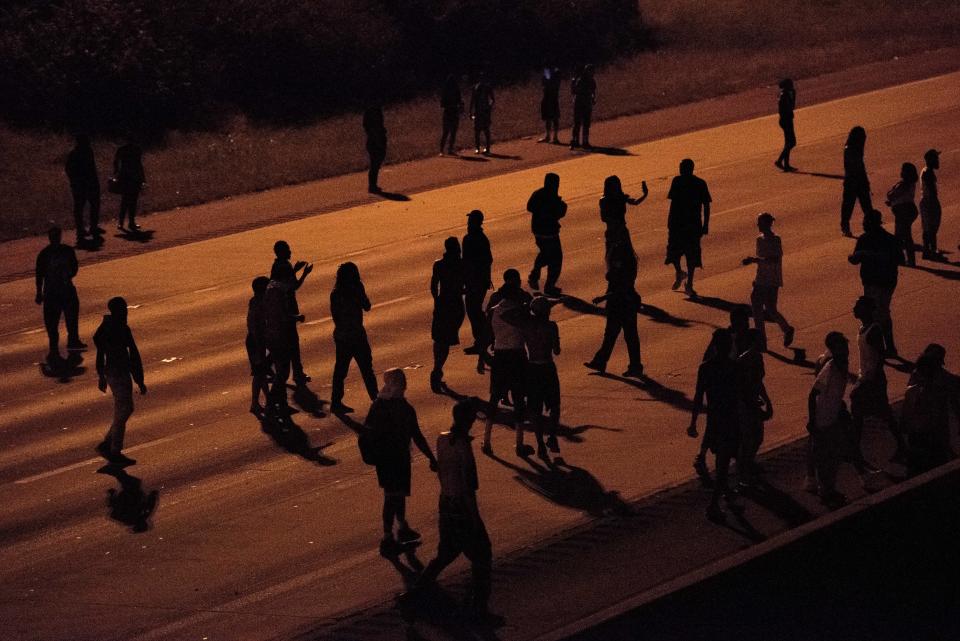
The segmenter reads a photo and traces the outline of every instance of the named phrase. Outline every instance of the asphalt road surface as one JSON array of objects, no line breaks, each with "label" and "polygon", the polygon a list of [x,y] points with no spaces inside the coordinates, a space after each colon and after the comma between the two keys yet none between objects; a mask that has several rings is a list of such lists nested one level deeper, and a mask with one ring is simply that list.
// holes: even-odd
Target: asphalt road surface
[{"label": "asphalt road surface", "polygon": [[[860,123],[868,132],[866,160],[878,206],[906,160],[919,164],[927,147],[942,149],[940,185],[944,207],[941,246],[955,251],[960,235],[956,194],[960,193],[960,74],[952,74],[800,109],[797,116],[796,174],[783,174],[771,166],[782,140],[774,115],[642,144],[618,154],[576,154],[564,162],[411,195],[410,202],[384,202],[83,267],[76,281],[81,299],[81,334],[88,343],[110,296],[125,295],[132,307],[129,320],[145,362],[149,395],[135,398],[137,409],[128,426],[126,452],[139,462],[127,472],[160,497],[149,531],[138,533],[108,517],[107,492],[120,487],[92,451],[110,421],[112,402],[96,390],[92,351],[85,353],[87,371],[65,383],[41,376],[37,363],[47,347],[30,278],[0,286],[0,638],[22,639],[263,639],[282,635],[397,594],[403,583],[393,567],[378,556],[381,495],[371,468],[360,462],[353,431],[336,417],[293,416],[319,455],[302,457],[275,444],[248,413],[249,379],[243,343],[250,280],[269,271],[275,239],[289,240],[295,259],[316,263],[298,298],[308,321],[301,329],[303,355],[316,394],[328,400],[333,353],[328,297],[337,265],[348,259],[358,264],[375,308],[365,316],[376,368],[407,367],[411,399],[430,442],[449,425],[451,398],[430,393],[430,269],[448,235],[463,236],[467,210],[482,208],[495,257],[494,274],[516,266],[525,276],[536,252],[524,203],[548,170],[561,175],[561,194],[571,206],[561,232],[566,257],[560,284],[571,298],[554,308],[564,349],[558,360],[563,392],[563,458],[588,473],[603,490],[631,499],[689,479],[696,444],[684,435],[697,365],[713,328],[726,326],[729,303],[747,301],[755,268],[739,264],[753,249],[756,213],[773,211],[786,253],[781,309],[798,330],[795,344],[815,357],[828,330],[857,331],[849,309],[860,292],[857,270],[845,261],[854,243],[838,234],[841,150],[849,127]],[[603,292],[603,228],[597,206],[604,177],[618,173],[627,192],[638,195],[641,178],[651,186],[649,201],[628,212],[628,223],[641,261],[637,289],[647,306],[639,322],[644,365],[651,381],[643,384],[593,374],[581,365],[599,346],[604,320],[581,302]],[[506,463],[479,456],[480,504],[497,555],[518,549],[589,516],[591,506],[555,500],[517,481],[512,433],[498,425],[492,445]],[[925,262],[902,272],[893,308],[901,354],[913,356],[932,340],[947,346],[949,368],[959,364],[957,265]],[[682,157],[692,158],[714,197],[697,302],[670,290],[673,269],[664,265],[668,183]],[[767,448],[802,436],[810,370],[790,363],[772,324],[766,381],[777,411],[767,428]],[[423,557],[435,550],[437,482],[418,454],[408,517],[424,536]],[[475,358],[453,352],[445,379],[460,394],[486,396],[488,380],[474,373]],[[352,369],[345,400],[361,420],[368,403],[356,369]],[[616,374],[627,367],[622,343],[607,369]],[[891,371],[891,395],[902,393],[906,376]]]}]

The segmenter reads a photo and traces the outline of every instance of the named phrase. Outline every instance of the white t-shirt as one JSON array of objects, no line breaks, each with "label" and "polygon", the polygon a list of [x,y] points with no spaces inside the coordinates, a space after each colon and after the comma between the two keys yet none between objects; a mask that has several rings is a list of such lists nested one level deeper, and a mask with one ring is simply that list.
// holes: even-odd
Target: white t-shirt
[{"label": "white t-shirt", "polygon": [[874,380],[877,377],[883,363],[881,354],[874,346],[870,344],[867,338],[869,333],[873,330],[880,331],[880,326],[876,322],[859,330],[857,338],[860,363],[859,375],[860,379]]},{"label": "white t-shirt", "polygon": [[524,350],[524,340],[520,328],[505,321],[502,317],[503,313],[517,307],[518,303],[510,299],[503,299],[492,309],[491,324],[494,338],[493,345],[495,351],[504,350]]},{"label": "white t-shirt", "polygon": [[757,263],[757,271],[755,285],[766,287],[779,287],[783,286],[782,275],[782,258],[783,254],[780,236],[772,235],[768,238],[761,234],[756,238],[756,257],[763,259]]},{"label": "white t-shirt", "polygon": [[816,398],[816,408],[815,425],[819,428],[825,428],[837,423],[847,383],[847,376],[834,363],[832,359],[820,370],[813,387],[820,391]]}]

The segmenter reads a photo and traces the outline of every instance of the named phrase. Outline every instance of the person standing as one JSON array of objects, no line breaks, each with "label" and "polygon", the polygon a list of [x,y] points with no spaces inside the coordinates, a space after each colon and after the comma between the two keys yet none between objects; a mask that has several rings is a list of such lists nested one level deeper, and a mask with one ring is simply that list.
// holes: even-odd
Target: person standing
[{"label": "person standing", "polygon": [[482,346],[485,323],[483,305],[486,293],[492,286],[491,272],[493,259],[489,240],[483,230],[484,214],[479,210],[472,210],[467,216],[467,232],[462,241],[462,256],[465,294],[464,299],[466,316],[469,320],[474,341],[472,345],[463,351],[468,354],[479,354]]},{"label": "person standing", "polygon": [[56,225],[48,230],[49,245],[39,252],[35,263],[36,303],[42,306],[44,323],[48,339],[48,353],[46,359],[48,365],[55,367],[62,362],[59,349],[59,323],[63,315],[68,336],[66,350],[81,350],[87,347],[80,339],[78,330],[79,302],[77,292],[72,280],[78,272],[78,263],[74,249],[62,243],[62,229]]},{"label": "person standing", "polygon": [[850,227],[850,221],[855,204],[858,200],[864,215],[873,210],[870,187],[864,160],[866,135],[864,128],[860,126],[854,126],[850,131],[844,148],[843,157],[844,174],[841,207],[841,229],[843,236],[853,237]]},{"label": "person standing", "polygon": [[[824,504],[840,507],[845,501],[845,497],[836,490],[836,476],[847,435],[847,424],[851,421],[843,400],[849,374],[849,343],[842,333],[833,331],[827,334],[825,341],[828,352],[808,397],[808,417],[807,430],[810,436],[810,443],[807,487],[816,492]],[[812,470],[815,476],[809,475]]]},{"label": "person standing", "polygon": [[288,338],[285,342],[290,347],[290,360],[295,384],[300,387],[311,381],[310,376],[305,373],[302,362],[299,337],[297,326],[297,322],[303,322],[304,318],[300,313],[296,293],[312,270],[314,265],[301,261],[291,264],[292,251],[287,241],[279,240],[274,243],[275,260],[271,268],[270,279],[283,284],[286,295],[286,314]]},{"label": "person standing", "polygon": [[292,359],[297,347],[293,343],[295,335],[290,329],[291,325],[301,320],[300,316],[291,311],[289,300],[289,283],[271,279],[266,287],[261,305],[263,317],[264,337],[268,355],[273,371],[273,381],[269,396],[269,415],[274,418],[283,419],[286,414],[287,404],[287,381],[290,375]]},{"label": "person standing", "polygon": [[430,285],[430,289],[434,304],[431,331],[431,337],[433,341],[433,369],[430,375],[430,388],[435,393],[442,393],[445,388],[443,377],[443,367],[449,355],[450,347],[459,344],[459,332],[465,317],[464,296],[464,272],[460,244],[456,237],[448,237],[444,244],[445,251],[442,258],[434,262]]},{"label": "person standing", "polygon": [[886,203],[892,210],[895,222],[895,235],[900,242],[904,253],[904,263],[912,268],[916,265],[914,240],[912,234],[912,225],[919,215],[915,200],[916,185],[919,179],[916,165],[909,163],[903,163],[900,174],[901,179],[888,191]]},{"label": "person standing", "polygon": [[560,219],[566,215],[567,205],[558,194],[560,179],[556,173],[546,173],[544,180],[544,186],[533,192],[527,203],[527,211],[531,213],[531,229],[535,237],[536,244],[539,250],[528,278],[528,283],[533,290],[538,290],[542,267],[547,267],[547,277],[543,290],[545,295],[558,296],[562,290],[556,286],[562,267],[563,254],[560,239]]},{"label": "person standing", "polygon": [[475,146],[475,154],[481,154],[481,133],[484,137],[485,144],[482,149],[483,155],[489,155],[491,148],[491,129],[492,111],[495,101],[494,90],[487,80],[485,74],[481,72],[472,89],[470,108],[471,118],[474,122]]},{"label": "person standing", "polygon": [[937,237],[941,221],[942,208],[939,200],[936,171],[940,168],[939,156],[940,152],[934,149],[930,149],[924,154],[925,166],[920,175],[921,188],[920,215],[923,232],[923,258],[929,260],[941,260],[942,258],[938,248]]},{"label": "person standing", "polygon": [[454,74],[449,74],[445,80],[441,90],[440,103],[442,114],[442,133],[440,141],[440,155],[443,155],[445,150],[448,155],[456,155],[456,137],[460,119],[464,106],[458,80]]},{"label": "person standing", "polygon": [[559,141],[558,135],[560,111],[559,98],[561,80],[559,68],[554,67],[544,69],[542,80],[542,98],[540,108],[541,117],[545,126],[545,135],[537,141],[541,143],[551,142],[551,130],[552,132],[552,142],[557,145]]},{"label": "person standing", "polygon": [[735,500],[735,495],[729,485],[728,478],[730,461],[737,455],[740,443],[740,418],[738,413],[740,397],[738,368],[735,360],[729,357],[733,339],[727,330],[719,329],[714,331],[712,342],[712,356],[699,366],[690,424],[686,433],[692,438],[697,438],[697,419],[702,411],[705,397],[707,402],[707,422],[703,438],[707,447],[716,456],[716,482],[707,514],[711,520],[723,520],[724,514],[719,502],[722,495],[731,510],[738,511],[740,507]]},{"label": "person standing", "polygon": [[142,396],[147,393],[141,357],[127,321],[128,307],[124,297],[113,297],[107,304],[110,314],[104,317],[94,336],[94,342],[97,348],[96,361],[96,370],[98,374],[98,389],[105,393],[108,385],[114,397],[114,415],[112,423],[102,442],[95,447],[96,451],[111,463],[122,465],[136,464],[135,460],[122,454],[126,422],[134,411],[132,383],[136,383]]},{"label": "person standing", "polygon": [[131,139],[116,150],[113,166],[117,187],[121,196],[117,228],[124,231],[124,220],[128,221],[128,227],[130,231],[136,231],[141,228],[135,221],[139,198],[141,192],[145,184],[145,172],[142,159],[143,153],[141,147]]},{"label": "person standing", "polygon": [[794,112],[796,104],[796,93],[792,79],[787,78],[780,81],[779,85],[780,91],[778,102],[779,125],[783,132],[784,142],[783,149],[774,164],[783,171],[788,172],[797,171],[794,167],[790,165],[790,152],[796,145],[796,137],[794,127]]},{"label": "person standing", "polygon": [[[696,268],[702,268],[701,237],[708,235],[711,201],[711,196],[706,182],[693,174],[694,170],[694,162],[690,159],[683,159],[679,166],[679,175],[674,177],[667,197],[671,201],[668,219],[668,237],[665,264],[673,265],[675,269],[675,281],[670,289],[677,290],[686,278],[685,293],[691,297],[696,297],[697,293],[694,289],[694,273]],[[686,258],[687,273],[683,272],[680,260]]]},{"label": "person standing", "polygon": [[783,251],[780,237],[773,232],[772,227],[775,219],[772,214],[765,212],[758,215],[757,224],[760,234],[756,240],[756,254],[743,259],[743,265],[757,264],[757,271],[751,295],[751,304],[756,328],[759,333],[759,349],[764,352],[767,348],[765,329],[765,319],[769,317],[780,326],[783,333],[783,345],[788,348],[792,343],[795,331],[778,309],[778,293],[783,284],[782,275],[782,263]]},{"label": "person standing", "polygon": [[593,108],[596,103],[597,93],[597,86],[594,77],[594,69],[592,64],[588,64],[583,67],[581,72],[571,84],[571,92],[573,96],[573,113],[574,121],[570,148],[575,149],[581,146],[586,149],[591,149],[589,137]]},{"label": "person standing", "polygon": [[622,331],[627,348],[629,361],[628,369],[621,376],[642,378],[644,368],[641,360],[639,339],[637,327],[637,318],[641,303],[640,298],[635,289],[635,280],[637,273],[637,262],[631,243],[619,242],[608,252],[607,273],[608,288],[605,294],[593,299],[594,305],[606,301],[606,321],[602,343],[592,359],[583,365],[604,374],[609,359],[618,337]]},{"label": "person standing", "polygon": [[773,407],[764,383],[765,373],[760,332],[755,329],[749,329],[746,334],[749,347],[737,357],[738,372],[740,376],[739,389],[742,394],[738,411],[741,423],[741,436],[740,449],[736,459],[740,485],[749,485],[759,474],[760,468],[756,461],[757,456],[764,439],[764,423],[773,416]]},{"label": "person standing", "polygon": [[625,219],[627,205],[637,205],[643,202],[648,196],[648,188],[645,181],[641,181],[641,197],[634,199],[623,192],[621,182],[618,176],[613,175],[606,178],[604,182],[603,197],[599,200],[600,219],[606,225],[605,238],[605,244],[606,254],[616,243],[623,242],[632,243]]},{"label": "person standing", "polygon": [[[560,417],[560,385],[556,366],[553,357],[561,352],[558,324],[550,319],[551,300],[540,295],[532,300],[528,313],[523,313],[518,322],[527,352],[527,367],[525,372],[527,401],[537,443],[537,456],[547,459],[547,449],[555,453],[560,453],[557,437]],[[544,442],[544,408],[549,416],[546,422],[548,437]],[[514,322],[509,318],[504,318],[509,322]]]},{"label": "person standing", "polygon": [[[400,546],[420,541],[421,535],[410,527],[406,519],[406,497],[410,496],[411,486],[411,464],[410,445],[412,441],[428,460],[432,471],[437,471],[437,462],[420,428],[415,410],[404,396],[408,384],[402,368],[390,368],[383,373],[383,386],[370,408],[365,421],[366,426],[371,429],[377,445],[378,453],[376,468],[378,482],[384,493],[382,516],[384,534],[380,546],[381,554],[391,554],[397,552]],[[394,538],[394,521],[398,528]]]},{"label": "person standing", "polygon": [[898,268],[904,258],[902,247],[899,240],[882,227],[882,214],[876,210],[871,210],[864,215],[863,224],[864,233],[857,240],[854,251],[847,260],[852,264],[859,265],[860,276],[863,287],[863,294],[874,301],[876,305],[876,319],[882,329],[886,348],[885,356],[897,357],[897,351],[894,341],[890,304],[898,281]]},{"label": "person standing", "polygon": [[335,284],[330,296],[331,312],[334,324],[335,362],[333,374],[330,409],[332,413],[351,413],[354,409],[343,404],[344,384],[351,360],[355,360],[364,381],[369,398],[372,402],[378,394],[376,378],[373,369],[371,349],[363,323],[363,313],[371,310],[371,304],[368,298],[357,266],[350,261],[340,265],[336,273]]},{"label": "person standing", "polygon": [[382,192],[379,182],[379,173],[385,159],[387,150],[387,132],[384,121],[384,116],[381,105],[370,105],[363,113],[362,123],[366,138],[366,149],[369,158],[368,181],[368,193],[377,194]]},{"label": "person standing", "polygon": [[950,428],[950,414],[951,408],[956,416],[960,416],[960,388],[956,377],[944,369],[946,349],[938,344],[930,344],[923,351],[910,378],[903,402],[901,420],[907,444],[907,471],[912,476],[922,473],[956,458],[951,445]]},{"label": "person standing", "polygon": [[[99,225],[99,216],[101,201],[101,191],[94,153],[89,136],[78,133],[75,137],[75,146],[67,156],[65,164],[65,172],[68,178],[73,199],[73,208],[76,236],[78,242],[88,235],[95,237],[100,235],[105,231]],[[85,226],[83,214],[87,204],[89,204],[89,228]]]},{"label": "person standing", "polygon": [[412,590],[419,592],[434,584],[440,573],[462,553],[471,561],[472,579],[471,593],[473,614],[481,619],[489,616],[488,605],[490,595],[492,567],[492,546],[478,508],[476,493],[478,489],[478,477],[469,432],[476,418],[476,410],[471,400],[458,401],[453,410],[453,424],[450,430],[439,435],[437,442],[437,468],[440,485],[439,512],[439,542],[436,557],[431,560],[418,579]]},{"label": "person standing", "polygon": [[264,298],[270,279],[264,276],[258,276],[252,282],[253,295],[248,303],[246,322],[247,326],[247,333],[245,345],[251,370],[251,399],[250,412],[259,418],[263,415],[263,407],[260,403],[261,392],[266,403],[269,404],[270,394],[267,380],[270,374],[270,367],[267,353],[266,338],[266,324],[264,310]]}]

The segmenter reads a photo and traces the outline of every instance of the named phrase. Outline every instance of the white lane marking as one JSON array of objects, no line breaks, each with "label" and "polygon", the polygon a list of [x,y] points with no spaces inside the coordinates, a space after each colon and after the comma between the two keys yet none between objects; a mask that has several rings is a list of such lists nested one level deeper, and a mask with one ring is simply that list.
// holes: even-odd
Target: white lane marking
[{"label": "white lane marking", "polygon": [[210,287],[204,288],[196,290],[194,290],[190,293],[203,293],[216,290],[219,289],[219,286],[212,286]]},{"label": "white lane marking", "polygon": [[[104,460],[98,456],[75,463],[71,464],[45,472],[22,478],[14,481],[14,484],[24,484],[33,482],[100,462],[103,464]],[[174,440],[177,436],[168,436],[135,446],[126,449],[126,452],[133,452],[141,450],[169,441]]]},{"label": "white lane marking", "polygon": [[[408,295],[371,305],[371,310],[402,302],[413,297],[412,295]],[[332,316],[327,316],[315,320],[302,323],[306,326],[311,325],[315,325],[332,321]]]},{"label": "white lane marking", "polygon": [[139,636],[134,637],[135,641],[150,641],[166,637],[187,628],[193,627],[224,613],[237,613],[241,609],[274,596],[306,587],[315,582],[335,576],[378,557],[380,551],[373,549],[348,558],[336,563],[296,577],[221,605],[214,609],[200,610],[194,614],[161,627],[149,631]]}]

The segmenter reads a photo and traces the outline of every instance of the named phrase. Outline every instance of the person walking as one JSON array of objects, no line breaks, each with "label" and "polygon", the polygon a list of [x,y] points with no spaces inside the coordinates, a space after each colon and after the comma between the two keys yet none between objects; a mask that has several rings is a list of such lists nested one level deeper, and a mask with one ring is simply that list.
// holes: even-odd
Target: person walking
[{"label": "person walking", "polygon": [[604,182],[603,195],[599,202],[600,217],[602,222],[606,225],[605,236],[605,244],[606,254],[610,251],[611,247],[620,242],[632,243],[625,219],[628,204],[635,206],[643,202],[648,196],[648,188],[645,181],[641,181],[641,197],[634,199],[623,192],[621,181],[617,175],[607,176]]},{"label": "person walking", "polygon": [[560,238],[560,220],[566,215],[567,205],[558,194],[560,179],[556,173],[546,173],[544,180],[544,186],[533,192],[527,203],[527,211],[531,213],[531,227],[538,250],[533,267],[528,277],[528,283],[532,290],[539,290],[539,281],[543,267],[547,267],[547,276],[542,293],[551,296],[560,296],[561,290],[556,284],[562,268],[563,253]]},{"label": "person walking", "polygon": [[484,214],[479,210],[472,210],[467,216],[467,232],[462,241],[462,258],[465,293],[464,299],[466,315],[470,323],[474,343],[463,351],[468,354],[479,354],[482,347],[485,324],[483,305],[486,293],[492,286],[491,272],[493,259],[489,240],[483,230]]},{"label": "person walking", "polygon": [[484,73],[480,73],[472,89],[470,105],[470,114],[474,124],[475,146],[475,154],[481,154],[481,134],[484,136],[484,145],[482,151],[483,155],[489,155],[491,151],[491,128],[492,112],[495,101],[494,92]]},{"label": "person walking", "polygon": [[561,80],[559,68],[554,67],[544,68],[542,80],[542,97],[540,107],[540,112],[545,128],[545,135],[537,141],[540,143],[552,142],[556,144],[560,143],[558,136],[560,112],[559,97]]},{"label": "person walking", "polygon": [[[698,295],[694,289],[694,273],[696,268],[702,268],[701,237],[708,235],[711,204],[712,200],[706,182],[693,174],[694,170],[694,162],[690,159],[683,159],[679,166],[679,175],[674,177],[667,197],[671,201],[668,219],[668,237],[665,264],[673,265],[675,270],[675,280],[671,289],[678,290],[686,276],[685,292],[690,297],[694,298]],[[681,270],[681,257],[686,259],[687,272]]]},{"label": "person walking", "polygon": [[366,150],[369,158],[368,181],[368,193],[377,194],[382,192],[379,182],[379,173],[385,159],[387,150],[387,132],[384,121],[384,115],[381,105],[370,105],[363,113],[362,124],[366,137]]},{"label": "person walking", "polygon": [[778,324],[783,334],[783,345],[788,348],[793,342],[795,330],[777,308],[779,291],[783,284],[782,273],[782,260],[783,254],[781,238],[773,232],[774,216],[767,211],[758,215],[757,224],[760,235],[756,238],[755,255],[743,258],[743,265],[756,264],[757,270],[751,294],[751,304],[756,328],[759,334],[759,349],[766,352],[767,346],[765,327],[765,321],[768,317]]},{"label": "person walking", "polygon": [[873,210],[870,187],[864,160],[866,136],[866,132],[862,126],[855,126],[850,131],[844,148],[843,157],[844,174],[841,204],[841,231],[844,236],[852,237],[850,221],[855,204],[858,200],[864,215]]},{"label": "person walking", "polygon": [[823,503],[833,507],[839,507],[845,503],[845,497],[836,490],[836,474],[845,447],[850,419],[843,400],[849,374],[849,352],[848,341],[842,333],[833,331],[828,333],[825,340],[827,351],[808,398],[808,415],[807,430],[810,436],[807,488],[817,493]]},{"label": "person walking", "polygon": [[[421,540],[421,534],[410,527],[406,519],[406,499],[411,494],[411,463],[410,446],[412,441],[428,460],[432,471],[437,471],[437,461],[420,428],[415,410],[404,396],[407,386],[406,376],[401,368],[390,368],[383,373],[383,385],[368,412],[365,423],[372,432],[378,451],[376,470],[379,485],[384,493],[382,516],[384,534],[380,544],[381,553],[389,555],[399,552],[401,547]],[[394,521],[398,527],[394,538]]]},{"label": "person walking", "polygon": [[783,149],[774,164],[785,172],[792,172],[797,170],[790,164],[790,152],[797,144],[794,126],[794,112],[796,105],[796,92],[792,79],[786,78],[779,82],[780,93],[778,100],[778,113],[779,119],[778,123],[783,132],[784,142]]},{"label": "person walking", "polygon": [[113,162],[114,176],[121,197],[118,218],[117,228],[123,232],[126,219],[129,231],[135,232],[141,228],[135,220],[140,194],[146,183],[145,172],[142,159],[143,153],[140,146],[131,139],[117,149]]},{"label": "person walking", "polygon": [[72,281],[78,272],[78,262],[74,249],[62,243],[62,231],[60,227],[54,226],[48,230],[48,245],[38,253],[35,265],[36,304],[42,305],[43,319],[48,339],[48,353],[45,360],[50,367],[58,367],[62,362],[59,349],[59,324],[63,315],[67,332],[67,351],[82,350],[87,346],[80,340],[78,327],[79,315],[79,301],[77,291]]},{"label": "person walking", "polygon": [[478,508],[476,493],[479,487],[475,461],[469,432],[476,418],[476,410],[471,400],[458,401],[453,410],[453,424],[449,431],[439,434],[437,441],[437,471],[440,484],[439,510],[439,542],[436,557],[430,561],[415,583],[413,591],[421,593],[434,584],[440,573],[462,553],[471,561],[472,582],[471,587],[471,611],[478,618],[485,619],[489,617],[488,605],[491,589],[492,559],[492,546]]},{"label": "person walking", "polygon": [[456,155],[456,137],[464,105],[458,81],[456,75],[450,73],[445,80],[440,92],[440,104],[442,115],[442,132],[440,142],[440,155],[444,155],[444,150],[449,155]]},{"label": "person walking", "polygon": [[114,398],[114,415],[112,423],[104,438],[95,448],[97,452],[111,463],[125,466],[136,464],[135,460],[126,456],[122,452],[127,421],[134,411],[132,383],[136,383],[142,396],[147,393],[141,357],[127,321],[128,305],[123,297],[110,298],[107,306],[110,313],[104,317],[94,336],[94,342],[97,348],[96,369],[98,376],[98,389],[103,393],[109,387]]},{"label": "person walking", "polygon": [[464,295],[464,270],[459,240],[455,237],[448,237],[444,244],[444,254],[442,258],[434,262],[430,286],[434,307],[431,328],[431,337],[433,341],[433,369],[430,375],[430,388],[435,393],[443,393],[445,386],[443,379],[443,367],[448,357],[451,346],[459,344],[459,332],[465,318]]},{"label": "person walking", "polygon": [[936,171],[940,169],[939,150],[929,149],[924,155],[925,166],[921,173],[920,179],[921,187],[920,214],[923,232],[923,258],[929,260],[942,260],[942,256],[939,251],[937,237],[941,221],[942,209],[939,198]]},{"label": "person walking", "polygon": [[731,510],[737,511],[741,509],[731,488],[728,479],[730,461],[737,455],[740,444],[740,418],[738,412],[741,393],[739,388],[740,378],[736,360],[729,358],[733,339],[727,330],[719,329],[714,331],[711,343],[713,355],[699,366],[690,424],[686,433],[692,438],[698,437],[697,420],[703,409],[705,396],[707,403],[707,421],[703,439],[708,449],[714,453],[716,460],[716,478],[713,492],[707,515],[711,520],[720,521],[725,518],[720,502],[721,495]]},{"label": "person walking", "polygon": [[591,360],[583,365],[604,374],[609,359],[618,337],[622,331],[627,348],[629,361],[628,369],[621,376],[642,378],[644,370],[640,354],[640,347],[637,326],[637,317],[641,302],[634,285],[637,272],[637,262],[632,245],[626,242],[619,242],[608,252],[607,271],[606,277],[608,284],[606,293],[593,299],[594,305],[606,301],[604,338],[601,345]]},{"label": "person walking", "polygon": [[331,412],[337,414],[351,413],[353,409],[343,403],[344,385],[351,360],[355,360],[365,384],[368,395],[372,402],[377,396],[377,383],[373,369],[371,349],[363,323],[363,313],[371,310],[371,304],[366,294],[358,267],[353,262],[347,262],[340,265],[336,273],[335,284],[330,296],[331,312],[334,324],[335,361],[331,395]]},{"label": "person walking", "polygon": [[287,382],[290,375],[292,362],[296,348],[294,344],[295,336],[289,327],[303,318],[290,310],[289,283],[271,279],[265,289],[263,299],[260,305],[263,316],[264,340],[273,374],[273,382],[269,392],[267,413],[271,418],[284,419],[288,411],[287,392]]},{"label": "person walking", "polygon": [[[101,192],[95,157],[89,136],[82,134],[75,134],[75,147],[68,153],[65,164],[65,172],[68,179],[73,200],[73,208],[76,236],[78,242],[88,235],[96,238],[106,231],[99,226],[99,216],[101,201]],[[84,210],[89,203],[89,228],[84,223]]]},{"label": "person walking", "polygon": [[271,373],[266,344],[266,324],[264,310],[264,298],[270,279],[264,276],[258,276],[252,282],[253,296],[249,299],[246,319],[247,333],[245,344],[251,371],[251,399],[250,412],[259,418],[263,415],[264,407],[259,402],[262,393],[265,403],[269,405],[270,393],[267,381]]},{"label": "person walking", "polygon": [[596,103],[597,95],[597,86],[594,76],[594,68],[591,63],[583,66],[581,73],[571,82],[571,92],[573,96],[573,117],[574,121],[570,146],[571,150],[582,146],[586,149],[590,149],[591,145],[589,137],[593,108]]},{"label": "person walking", "polygon": [[290,348],[290,360],[295,384],[300,387],[311,381],[311,377],[305,373],[302,362],[299,336],[296,324],[305,320],[300,311],[296,293],[313,269],[313,265],[303,261],[298,261],[293,265],[290,260],[293,252],[286,241],[280,240],[275,242],[274,247],[275,260],[272,265],[270,278],[283,284],[287,299],[286,308],[287,330],[289,337],[286,342]]},{"label": "person walking", "polygon": [[763,347],[759,330],[749,328],[747,335],[748,348],[737,357],[738,372],[740,376],[739,389],[742,394],[738,411],[741,423],[741,434],[740,447],[737,457],[737,466],[739,485],[746,486],[756,480],[761,470],[756,461],[757,456],[764,439],[764,422],[773,417],[773,406],[764,383],[765,369],[762,353]]},{"label": "person walking", "polygon": [[[551,300],[542,296],[536,296],[530,304],[529,312],[522,313],[516,323],[512,318],[505,316],[505,321],[519,325],[527,353],[527,365],[525,375],[525,387],[527,395],[527,404],[537,444],[537,455],[544,460],[548,457],[547,450],[560,453],[557,437],[560,417],[560,385],[556,366],[553,357],[561,353],[559,330],[556,322],[550,320]],[[543,414],[546,409],[548,417],[545,422]],[[544,431],[548,432],[548,437],[544,442]]]},{"label": "person walking", "polygon": [[857,240],[854,251],[847,259],[851,264],[858,265],[863,289],[863,295],[873,300],[876,305],[876,319],[882,329],[886,350],[884,356],[897,357],[897,351],[894,340],[890,305],[898,280],[898,269],[904,258],[903,250],[899,240],[882,227],[882,214],[876,210],[872,210],[864,215],[863,224],[864,233]]},{"label": "person walking", "polygon": [[891,208],[895,222],[895,236],[900,241],[904,256],[903,263],[911,267],[916,266],[915,247],[912,231],[912,225],[919,215],[915,201],[916,185],[919,179],[917,169],[914,164],[907,162],[901,166],[900,179],[887,193],[886,204]]}]

